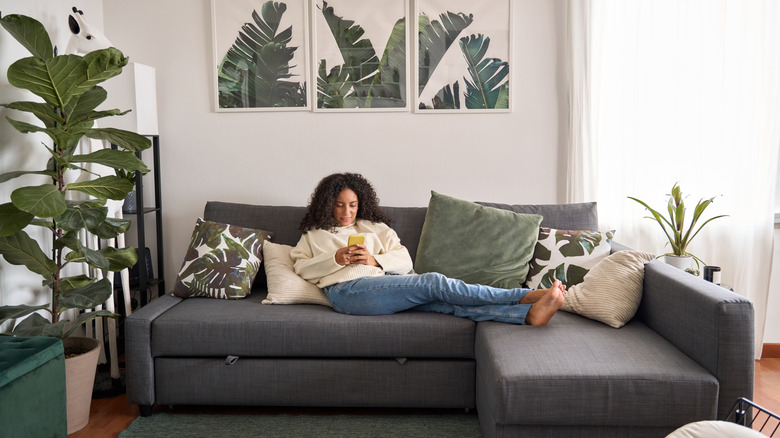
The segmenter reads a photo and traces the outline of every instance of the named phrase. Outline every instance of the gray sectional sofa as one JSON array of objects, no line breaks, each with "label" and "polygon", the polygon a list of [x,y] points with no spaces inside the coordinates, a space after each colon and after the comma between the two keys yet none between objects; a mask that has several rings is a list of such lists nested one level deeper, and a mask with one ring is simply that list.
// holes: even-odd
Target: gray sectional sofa
[{"label": "gray sectional sofa", "polygon": [[[283,406],[457,408],[476,409],[485,437],[615,436],[660,437],[691,421],[724,418],[738,396],[753,397],[753,307],[748,299],[655,260],[646,266],[642,301],[636,317],[619,330],[572,313],[558,312],[547,326],[539,327],[472,321],[447,315],[409,311],[393,315],[365,317],[342,315],[323,305],[264,305],[265,279],[261,273],[255,281],[252,294],[244,301],[161,296],[131,315],[125,324],[126,346],[127,402],[139,405],[142,415],[151,415],[153,404]],[[205,206],[204,219],[274,232],[273,242],[295,245],[304,208],[211,202]],[[521,206],[486,204],[494,207],[544,215],[543,226],[561,229],[598,229],[595,204]],[[414,258],[427,209],[384,207],[402,241]]]}]

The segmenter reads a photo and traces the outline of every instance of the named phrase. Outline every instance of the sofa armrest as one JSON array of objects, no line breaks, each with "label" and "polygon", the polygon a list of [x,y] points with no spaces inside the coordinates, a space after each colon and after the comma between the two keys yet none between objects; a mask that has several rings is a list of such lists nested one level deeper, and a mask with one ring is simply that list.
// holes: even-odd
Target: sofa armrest
[{"label": "sofa armrest", "polygon": [[129,316],[125,323],[125,348],[126,382],[127,403],[142,406],[152,406],[155,402],[155,386],[154,361],[151,350],[151,333],[153,320],[183,300],[168,294],[155,299]]},{"label": "sofa armrest", "polygon": [[740,397],[752,398],[754,379],[754,311],[752,302],[746,298],[717,285],[705,281],[688,273],[656,260],[646,265],[643,296],[637,316],[647,325],[715,376],[719,382],[718,419],[725,419],[733,403]]}]

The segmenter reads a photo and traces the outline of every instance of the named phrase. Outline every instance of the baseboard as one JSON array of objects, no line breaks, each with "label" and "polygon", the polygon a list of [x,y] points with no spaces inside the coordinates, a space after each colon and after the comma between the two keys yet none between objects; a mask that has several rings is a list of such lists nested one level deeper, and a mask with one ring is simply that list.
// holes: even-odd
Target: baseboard
[{"label": "baseboard", "polygon": [[780,343],[764,343],[762,353],[762,358],[780,358]]}]

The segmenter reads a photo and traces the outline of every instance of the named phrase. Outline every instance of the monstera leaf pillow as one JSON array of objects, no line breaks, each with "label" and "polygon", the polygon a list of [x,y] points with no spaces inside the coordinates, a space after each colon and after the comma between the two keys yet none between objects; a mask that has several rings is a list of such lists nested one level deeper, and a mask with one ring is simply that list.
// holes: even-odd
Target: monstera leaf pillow
[{"label": "monstera leaf pillow", "polygon": [[181,269],[174,286],[174,295],[184,298],[198,296],[229,299],[245,298],[250,292],[251,286],[261,264],[263,242],[272,234],[266,231],[246,228],[204,220],[199,218],[197,222]]},{"label": "monstera leaf pillow", "polygon": [[582,282],[586,273],[611,252],[611,241],[614,235],[614,230],[603,233],[598,231],[560,230],[541,227],[533,256],[529,264],[529,270],[527,284],[529,288],[549,288],[557,278],[568,287]]}]

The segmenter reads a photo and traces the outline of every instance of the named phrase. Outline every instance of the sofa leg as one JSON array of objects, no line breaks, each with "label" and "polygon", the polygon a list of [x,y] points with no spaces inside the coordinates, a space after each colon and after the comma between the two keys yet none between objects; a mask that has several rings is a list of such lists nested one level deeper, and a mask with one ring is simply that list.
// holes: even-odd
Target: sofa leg
[{"label": "sofa leg", "polygon": [[147,417],[152,415],[153,409],[153,405],[138,405],[141,417]]}]

